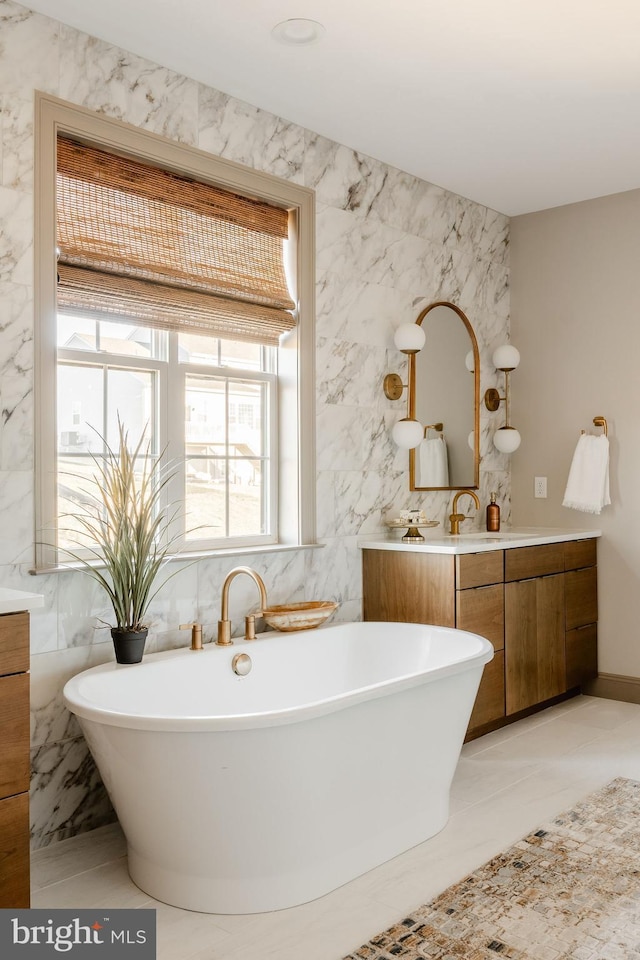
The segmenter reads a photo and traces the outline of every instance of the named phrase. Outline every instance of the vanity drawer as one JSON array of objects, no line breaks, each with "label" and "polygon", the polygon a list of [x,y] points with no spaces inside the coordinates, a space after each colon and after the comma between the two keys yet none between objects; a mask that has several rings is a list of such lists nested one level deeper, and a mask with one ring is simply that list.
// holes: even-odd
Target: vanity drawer
[{"label": "vanity drawer", "polygon": [[504,576],[504,551],[498,550],[471,554],[461,554],[456,556],[456,585],[459,590],[503,582]]},{"label": "vanity drawer", "polygon": [[0,615],[0,675],[12,674],[29,671],[29,613],[17,613],[19,614]]},{"label": "vanity drawer", "polygon": [[30,729],[29,706],[29,675],[24,673],[0,678],[0,797],[5,797],[29,790],[29,745]]},{"label": "vanity drawer", "polygon": [[529,579],[552,574],[565,572],[564,543],[553,543],[535,546],[510,549],[505,551],[505,582]]},{"label": "vanity drawer", "polygon": [[586,540],[568,541],[564,545],[565,570],[573,570],[596,565],[597,559],[597,543],[596,539],[587,539]]},{"label": "vanity drawer", "polygon": [[479,634],[491,642],[495,650],[502,650],[504,646],[504,587],[502,583],[458,591],[456,597],[456,624],[457,628]]},{"label": "vanity drawer", "polygon": [[565,576],[565,604],[566,626],[567,630],[595,623],[598,618],[597,587],[597,567],[593,566],[577,570],[568,571]]}]

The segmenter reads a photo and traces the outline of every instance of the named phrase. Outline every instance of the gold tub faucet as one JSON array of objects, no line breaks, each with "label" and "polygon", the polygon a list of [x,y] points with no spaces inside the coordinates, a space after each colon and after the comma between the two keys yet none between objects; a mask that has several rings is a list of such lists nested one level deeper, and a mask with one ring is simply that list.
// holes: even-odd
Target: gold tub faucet
[{"label": "gold tub faucet", "polygon": [[[241,566],[230,571],[225,580],[222,589],[221,612],[221,618],[218,622],[218,630],[217,645],[231,645],[233,642],[231,638],[231,623],[228,612],[229,600],[229,588],[233,579],[240,574],[247,574],[256,584],[260,593],[261,608],[257,615],[261,615],[262,611],[268,606],[267,601],[266,587],[261,577],[249,567]],[[256,613],[245,616],[245,640],[255,639],[255,621]]]},{"label": "gold tub faucet", "polygon": [[468,494],[474,501],[477,509],[480,509],[480,503],[478,497],[475,492],[469,489],[463,489],[458,491],[454,497],[452,507],[452,512],[449,517],[450,525],[450,534],[455,535],[459,535],[459,523],[466,519],[466,515],[461,513],[457,512],[458,499],[464,494]]}]

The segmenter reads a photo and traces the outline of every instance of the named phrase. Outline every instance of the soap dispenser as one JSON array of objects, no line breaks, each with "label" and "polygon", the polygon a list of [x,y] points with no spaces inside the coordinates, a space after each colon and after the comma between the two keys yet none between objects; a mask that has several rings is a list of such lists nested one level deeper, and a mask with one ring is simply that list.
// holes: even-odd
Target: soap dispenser
[{"label": "soap dispenser", "polygon": [[491,502],[487,505],[486,512],[486,528],[488,532],[498,532],[500,529],[500,507],[496,502],[496,496],[495,492],[491,492]]}]

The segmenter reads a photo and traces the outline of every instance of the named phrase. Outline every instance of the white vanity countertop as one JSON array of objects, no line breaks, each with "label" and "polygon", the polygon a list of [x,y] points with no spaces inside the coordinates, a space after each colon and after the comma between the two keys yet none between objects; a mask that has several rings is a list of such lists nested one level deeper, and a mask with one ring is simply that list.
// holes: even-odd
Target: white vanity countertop
[{"label": "white vanity countertop", "polygon": [[9,588],[0,588],[0,614],[5,614],[26,611],[44,606],[44,599],[43,595],[23,591]]},{"label": "white vanity countertop", "polygon": [[449,554],[460,554],[484,552],[575,540],[601,537],[601,530],[580,530],[576,529],[519,527],[502,530],[496,533],[477,531],[453,535],[427,531],[424,540],[413,543],[402,542],[401,537],[385,539],[359,539],[358,546],[362,549],[384,550]]}]

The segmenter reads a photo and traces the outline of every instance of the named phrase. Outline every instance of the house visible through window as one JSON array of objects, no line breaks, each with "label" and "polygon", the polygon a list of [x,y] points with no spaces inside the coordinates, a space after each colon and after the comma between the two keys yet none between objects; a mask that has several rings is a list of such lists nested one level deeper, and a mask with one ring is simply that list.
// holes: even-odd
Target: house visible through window
[{"label": "house visible through window", "polygon": [[[176,518],[178,540],[187,551],[300,542],[306,537],[300,525],[299,478],[282,468],[283,449],[299,453],[300,437],[291,436],[293,388],[300,399],[299,361],[281,363],[282,344],[289,339],[299,350],[298,316],[301,260],[299,247],[300,205],[263,199],[258,195],[199,179],[130,154],[111,152],[98,143],[60,133],[56,136],[55,243],[57,247],[55,333],[41,336],[40,357],[48,361],[47,343],[55,343],[56,376],[42,378],[56,388],[52,412],[41,397],[41,450],[48,450],[47,423],[55,429],[54,470],[40,469],[40,525],[56,526],[58,548],[76,549],[88,481],[108,446],[117,448],[118,419],[124,422],[133,443],[146,430],[148,457],[166,456],[175,474],[167,490],[168,500],[181,506]],[[296,515],[283,517],[286,498],[292,499]],[[96,118],[95,128],[116,123]],[[197,165],[209,167],[199,154]],[[40,323],[49,322],[43,309]]]}]

